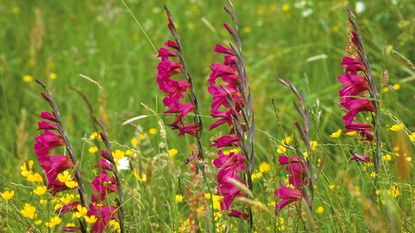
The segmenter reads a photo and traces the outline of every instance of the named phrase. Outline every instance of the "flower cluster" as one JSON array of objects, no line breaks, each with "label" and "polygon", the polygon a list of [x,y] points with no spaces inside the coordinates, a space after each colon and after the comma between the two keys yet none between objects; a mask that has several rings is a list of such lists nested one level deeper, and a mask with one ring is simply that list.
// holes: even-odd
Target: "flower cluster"
[{"label": "flower cluster", "polygon": [[287,186],[280,182],[280,188],[275,190],[276,199],[280,202],[276,204],[275,209],[276,216],[282,208],[291,203],[301,199],[302,198],[306,198],[306,194],[304,188],[304,186],[309,182],[306,178],[306,165],[301,158],[297,157],[288,157],[282,154],[279,158],[279,165],[285,166],[285,170],[289,173],[289,182],[288,186]]},{"label": "flower cluster", "polygon": [[353,131],[360,132],[363,137],[369,141],[373,141],[373,134],[369,132],[374,129],[371,124],[360,123],[356,123],[355,119],[358,113],[365,112],[374,112],[373,100],[369,100],[367,94],[370,89],[370,86],[366,78],[359,74],[359,72],[365,72],[365,67],[362,63],[360,58],[355,58],[347,56],[343,58],[341,65],[345,68],[345,72],[338,76],[339,82],[344,86],[339,92],[341,106],[348,112],[342,117],[346,130],[343,132],[351,132]]},{"label": "flower cluster", "polygon": [[[242,118],[242,110],[245,105],[241,92],[241,78],[238,69],[238,59],[233,50],[217,44],[214,51],[221,54],[225,54],[223,64],[212,64],[210,68],[212,72],[208,81],[209,85],[208,90],[213,98],[211,106],[211,117],[218,119],[210,126],[210,130],[224,124],[230,126],[230,130],[228,134],[217,138],[212,145],[217,148],[219,157],[214,161],[214,165],[220,170],[217,175],[218,191],[218,195],[223,196],[221,203],[221,210],[228,210],[236,196],[241,195],[241,191],[229,181],[229,178],[242,183],[239,173],[246,169],[244,164],[246,161],[246,157],[237,150],[233,150],[229,153],[224,153],[223,148],[232,148],[240,146],[242,140],[235,127],[234,120]],[[239,211],[234,210],[230,212],[230,216],[239,217],[246,219],[246,214]],[[240,123],[240,129],[243,131],[247,130],[245,124]],[[228,25],[225,23],[225,28],[232,34]]]},{"label": "flower cluster", "polygon": [[185,80],[174,80],[172,77],[178,74],[184,74],[182,61],[175,61],[171,60],[172,56],[177,58],[181,50],[178,44],[173,41],[169,40],[164,44],[167,48],[160,48],[158,52],[158,57],[160,57],[160,62],[157,68],[157,82],[160,89],[168,95],[163,98],[163,104],[170,109],[164,112],[167,114],[176,114],[176,119],[168,125],[175,129],[179,129],[179,135],[189,134],[196,137],[196,132],[200,128],[195,124],[185,124],[185,117],[196,108],[192,102],[182,102],[191,85],[189,81]]},{"label": "flower cluster", "polygon": [[57,155],[51,154],[51,151],[59,147],[65,146],[62,136],[52,131],[57,131],[57,120],[53,113],[43,112],[40,115],[41,120],[38,124],[38,130],[42,130],[44,132],[35,138],[35,142],[34,149],[38,159],[47,177],[47,186],[53,195],[59,192],[69,189],[75,189],[78,185],[76,179],[71,176],[67,170],[73,168],[74,164],[72,163],[71,158],[65,155]]}]

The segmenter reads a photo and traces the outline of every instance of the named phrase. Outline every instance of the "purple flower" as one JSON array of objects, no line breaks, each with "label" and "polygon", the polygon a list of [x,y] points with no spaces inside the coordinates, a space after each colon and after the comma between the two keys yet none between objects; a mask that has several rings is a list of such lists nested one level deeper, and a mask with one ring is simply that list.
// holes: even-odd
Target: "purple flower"
[{"label": "purple flower", "polygon": [[275,190],[275,196],[278,202],[275,207],[275,214],[277,215],[281,209],[291,203],[301,199],[302,198],[302,194],[298,189],[294,188],[290,188],[286,186],[282,183],[280,183],[280,188]]},{"label": "purple flower", "polygon": [[160,48],[158,52],[158,57],[160,57],[160,62],[157,68],[157,82],[161,91],[165,92],[167,96],[163,98],[163,104],[169,109],[164,113],[168,114],[172,114],[176,116],[176,119],[168,125],[175,129],[179,130],[179,135],[190,134],[188,135],[196,136],[196,132],[200,128],[194,124],[184,124],[187,115],[195,109],[195,105],[192,103],[183,101],[191,85],[187,80],[174,80],[172,77],[178,74],[183,74],[183,64],[179,61],[172,61],[171,58],[177,58],[179,53],[179,46],[174,41],[169,40],[164,44],[167,48]]}]

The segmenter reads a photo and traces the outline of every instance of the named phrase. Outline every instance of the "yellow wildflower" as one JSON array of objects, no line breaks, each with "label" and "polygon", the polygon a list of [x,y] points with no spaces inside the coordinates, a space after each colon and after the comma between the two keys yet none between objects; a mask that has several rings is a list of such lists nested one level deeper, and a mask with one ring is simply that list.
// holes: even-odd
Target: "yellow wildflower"
[{"label": "yellow wildflower", "polygon": [[241,30],[245,33],[251,33],[252,32],[252,28],[248,26],[245,27]]},{"label": "yellow wildflower", "polygon": [[22,79],[23,79],[24,82],[32,82],[33,81],[33,77],[30,75],[24,75]]},{"label": "yellow wildflower", "polygon": [[293,140],[290,136],[288,136],[282,139],[282,143],[285,145],[289,145]]},{"label": "yellow wildflower", "polygon": [[146,137],[146,135],[144,134],[139,134],[139,138],[142,142]]},{"label": "yellow wildflower", "polygon": [[290,9],[290,7],[288,3],[284,3],[282,6],[282,11],[284,12],[288,12]]},{"label": "yellow wildflower", "polygon": [[92,147],[89,147],[88,152],[92,154],[94,154],[98,151],[98,147],[94,146],[90,146]]},{"label": "yellow wildflower", "polygon": [[282,154],[286,152],[287,150],[285,146],[281,145],[277,147],[277,152],[280,154]]},{"label": "yellow wildflower", "polygon": [[36,225],[38,225],[42,224],[42,220],[37,220],[33,223]]},{"label": "yellow wildflower", "polygon": [[90,135],[90,139],[93,140],[100,140],[101,138],[100,134],[98,133],[100,132],[94,132]]},{"label": "yellow wildflower", "polygon": [[131,150],[127,149],[125,152],[126,157],[127,156],[130,156],[134,154],[135,153]]},{"label": "yellow wildflower", "polygon": [[87,209],[81,205],[77,205],[76,210],[78,211],[73,213],[75,214],[73,214],[75,218],[79,218],[84,217],[87,215]]},{"label": "yellow wildflower", "polygon": [[388,192],[388,194],[395,198],[399,196],[400,195],[400,191],[398,187],[394,185],[393,184]]},{"label": "yellow wildflower", "polygon": [[259,169],[261,173],[265,173],[271,170],[271,166],[270,164],[266,162],[262,162],[259,166]]},{"label": "yellow wildflower", "polygon": [[89,224],[94,224],[98,219],[93,215],[89,216],[84,216],[85,221]]},{"label": "yellow wildflower", "polygon": [[34,218],[36,214],[36,208],[30,204],[29,203],[25,203],[23,208],[24,209],[20,210],[20,212],[23,216],[30,219],[34,219]]},{"label": "yellow wildflower", "polygon": [[133,146],[137,146],[138,144],[138,140],[134,137],[132,138],[131,138],[130,142]]},{"label": "yellow wildflower", "polygon": [[138,174],[137,170],[136,172],[135,170],[133,174],[136,179],[141,182],[146,182],[146,174]]},{"label": "yellow wildflower", "polygon": [[55,80],[57,78],[57,74],[53,72],[49,74],[49,78],[52,80]]},{"label": "yellow wildflower", "polygon": [[125,156],[125,152],[121,150],[115,150],[112,154],[112,155],[116,161],[117,160],[121,159]]},{"label": "yellow wildflower", "polygon": [[259,179],[264,175],[260,172],[255,172],[251,174],[251,178],[253,182],[254,181]]},{"label": "yellow wildflower", "polygon": [[375,178],[377,174],[375,173],[377,172],[372,171],[370,174],[371,177],[374,178]]},{"label": "yellow wildflower", "polygon": [[320,214],[320,215],[324,213],[324,208],[321,206],[319,206],[316,210],[315,212],[318,214]]},{"label": "yellow wildflower", "polygon": [[155,128],[150,128],[149,131],[150,136],[151,135],[155,135],[157,133],[157,129]]},{"label": "yellow wildflower", "polygon": [[55,226],[60,224],[62,221],[62,220],[59,216],[55,216],[51,218],[49,222],[45,223],[46,226],[50,228],[54,228]]},{"label": "yellow wildflower", "polygon": [[335,184],[331,184],[330,186],[329,184],[329,189],[332,190],[333,190],[337,187],[336,186]]},{"label": "yellow wildflower", "polygon": [[379,196],[381,192],[380,188],[379,190],[378,188],[375,192],[376,195]]},{"label": "yellow wildflower", "polygon": [[356,135],[357,132],[355,131],[351,131],[344,133],[349,136],[353,136]]},{"label": "yellow wildflower", "polygon": [[47,186],[39,186],[35,188],[33,192],[34,193],[39,196],[41,196],[45,194],[47,190]]},{"label": "yellow wildflower", "polygon": [[382,160],[385,161],[391,161],[392,160],[392,156],[389,154],[382,156]]},{"label": "yellow wildflower", "polygon": [[315,150],[318,144],[318,142],[316,141],[310,141],[310,144],[311,150]]},{"label": "yellow wildflower", "polygon": [[399,90],[400,88],[400,84],[394,84],[393,87],[394,90]]},{"label": "yellow wildflower", "polygon": [[114,230],[118,232],[119,230],[120,232],[120,226],[119,222],[118,222],[115,220],[110,220],[109,222],[109,226]]},{"label": "yellow wildflower", "polygon": [[35,182],[39,183],[43,181],[42,176],[38,173],[29,173],[26,180],[30,182]]},{"label": "yellow wildflower", "polygon": [[390,127],[389,130],[392,131],[397,132],[402,130],[403,128],[404,130],[405,125],[402,123],[398,123],[400,124],[395,124]]},{"label": "yellow wildflower", "polygon": [[336,138],[340,137],[340,136],[342,132],[341,128],[340,130],[339,128],[336,132],[331,133],[330,137],[332,138]]},{"label": "yellow wildflower", "polygon": [[169,150],[168,149],[168,153],[169,157],[173,157],[177,155],[178,151],[177,149],[173,148]]},{"label": "yellow wildflower", "polygon": [[413,133],[409,135],[409,139],[413,142],[415,142],[415,132],[413,132]]},{"label": "yellow wildflower", "polygon": [[7,201],[13,198],[15,193],[14,191],[6,191],[2,193],[1,192],[1,197],[6,201]]},{"label": "yellow wildflower", "polygon": [[180,203],[183,202],[183,196],[181,195],[176,195],[175,197],[176,203]]},{"label": "yellow wildflower", "polygon": [[76,197],[72,194],[67,194],[64,196],[59,198],[59,201],[66,205],[67,204],[68,204]]}]

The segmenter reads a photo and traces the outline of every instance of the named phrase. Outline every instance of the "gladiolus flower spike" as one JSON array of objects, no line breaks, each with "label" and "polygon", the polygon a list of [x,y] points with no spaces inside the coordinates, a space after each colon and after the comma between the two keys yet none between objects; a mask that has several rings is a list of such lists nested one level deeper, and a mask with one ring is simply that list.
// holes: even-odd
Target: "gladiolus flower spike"
[{"label": "gladiolus flower spike", "polygon": [[[344,133],[355,131],[360,133],[365,141],[376,143],[376,151],[372,152],[376,175],[379,173],[379,161],[381,156],[380,143],[380,136],[379,132],[380,126],[380,122],[379,97],[375,83],[373,79],[371,69],[362,40],[355,16],[349,8],[348,11],[349,15],[348,20],[348,31],[350,42],[347,48],[348,56],[344,57],[341,64],[345,69],[344,73],[338,76],[338,80],[344,86],[339,92],[341,107],[346,110],[346,114],[342,117],[345,127]],[[368,123],[357,122],[356,118],[358,114],[368,112],[372,117],[372,121]],[[375,137],[372,133],[373,129],[375,132]],[[354,154],[352,159],[357,158]]]},{"label": "gladiolus flower spike", "polygon": [[[244,194],[228,180],[230,178],[239,182],[243,185],[247,185],[252,191],[252,184],[251,175],[253,168],[253,155],[254,117],[252,109],[250,91],[248,85],[242,52],[241,43],[238,35],[236,18],[233,12],[229,9],[225,7],[225,11],[232,17],[236,30],[232,29],[228,24],[224,24],[225,29],[231,34],[236,45],[228,47],[218,44],[213,51],[220,54],[224,54],[224,62],[221,64],[215,64],[211,65],[211,74],[208,81],[209,85],[208,90],[213,98],[211,105],[211,116],[217,120],[210,127],[210,131],[222,125],[229,126],[229,133],[214,140],[212,145],[218,149],[218,158],[214,160],[215,167],[219,169],[216,179],[217,181],[217,194],[223,197],[221,204],[221,210],[229,210],[235,198]],[[240,210],[231,210],[228,215],[233,217],[237,217],[249,221],[252,228],[252,213],[250,207],[247,214]],[[226,155],[223,148],[234,148],[239,146],[239,150],[233,150]]]},{"label": "gladiolus flower spike", "polygon": [[[65,190],[77,188],[80,196],[80,202],[69,203],[61,208],[62,214],[68,211],[62,211],[75,203],[85,206],[85,189],[81,178],[79,168],[74,166],[77,162],[73,149],[65,131],[60,116],[60,112],[49,91],[44,83],[38,80],[35,81],[46,91],[41,94],[43,97],[49,104],[52,109],[52,112],[42,112],[40,115],[41,120],[38,124],[38,130],[43,132],[42,134],[36,137],[35,140],[34,150],[38,160],[47,177],[47,187],[50,191],[52,195],[54,195]],[[56,148],[65,146],[68,155],[57,155],[51,153]],[[82,232],[86,232],[86,223],[80,219],[80,229]],[[74,178],[71,177],[69,170],[73,169],[74,174]]]}]

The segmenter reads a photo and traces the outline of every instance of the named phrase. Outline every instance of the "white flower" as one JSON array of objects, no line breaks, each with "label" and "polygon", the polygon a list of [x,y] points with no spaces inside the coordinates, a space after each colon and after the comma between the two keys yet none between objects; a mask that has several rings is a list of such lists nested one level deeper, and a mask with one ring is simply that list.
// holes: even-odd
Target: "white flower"
[{"label": "white flower", "polygon": [[357,14],[358,12],[358,14],[363,12],[365,9],[365,5],[362,1],[358,1],[357,3],[356,1],[355,8]]},{"label": "white flower", "polygon": [[313,9],[309,8],[307,9],[303,11],[302,11],[301,15],[303,16],[301,17],[306,17],[310,16],[313,12]]},{"label": "white flower", "polygon": [[117,162],[117,169],[120,170],[129,170],[129,161],[128,157],[124,157],[120,159]]}]

